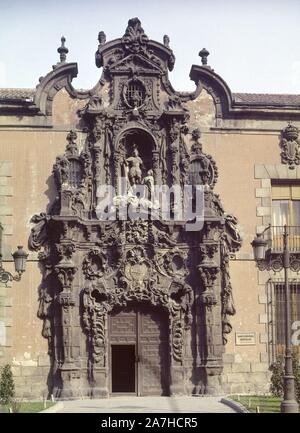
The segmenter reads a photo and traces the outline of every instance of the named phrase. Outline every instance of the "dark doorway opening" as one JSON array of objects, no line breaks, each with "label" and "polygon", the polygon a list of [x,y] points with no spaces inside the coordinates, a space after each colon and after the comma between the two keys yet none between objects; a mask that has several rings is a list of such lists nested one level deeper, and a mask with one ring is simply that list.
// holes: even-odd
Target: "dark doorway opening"
[{"label": "dark doorway opening", "polygon": [[112,375],[112,392],[117,392],[121,393],[126,392],[136,392],[135,375],[135,345],[112,345],[111,348]]}]

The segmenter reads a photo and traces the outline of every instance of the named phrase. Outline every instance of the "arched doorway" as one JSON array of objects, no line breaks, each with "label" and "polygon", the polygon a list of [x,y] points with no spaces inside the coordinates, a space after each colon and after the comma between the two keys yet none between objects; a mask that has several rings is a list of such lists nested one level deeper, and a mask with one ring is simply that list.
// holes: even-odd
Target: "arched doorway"
[{"label": "arched doorway", "polygon": [[109,332],[109,352],[110,374],[110,390],[112,394],[127,393],[141,396],[146,395],[170,395],[170,364],[168,314],[161,309],[153,309],[153,306],[133,304],[122,310],[116,309],[110,314],[108,326]]}]

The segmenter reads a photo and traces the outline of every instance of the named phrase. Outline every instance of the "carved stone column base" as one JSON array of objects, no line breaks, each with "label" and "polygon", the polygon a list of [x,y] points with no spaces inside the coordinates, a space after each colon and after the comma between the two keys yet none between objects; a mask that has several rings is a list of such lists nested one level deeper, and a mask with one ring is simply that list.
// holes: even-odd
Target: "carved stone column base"
[{"label": "carved stone column base", "polygon": [[192,377],[192,384],[193,382],[192,390],[191,394],[195,396],[202,396],[205,392],[205,386],[206,380],[205,375],[206,377],[205,370],[203,369],[198,366],[193,368],[191,376],[187,375],[186,377]]},{"label": "carved stone column base", "polygon": [[171,395],[181,395],[186,393],[185,389],[184,370],[182,366],[172,366],[171,371],[170,396]]},{"label": "carved stone column base", "polygon": [[205,385],[204,394],[209,395],[219,395],[222,393],[221,380],[221,374],[223,369],[222,365],[215,365],[209,366],[204,366],[199,368],[203,371],[203,375],[205,378]]},{"label": "carved stone column base", "polygon": [[80,369],[76,367],[72,364],[64,364],[60,369],[61,378],[62,382],[62,388],[60,394],[60,399],[70,399],[80,397],[82,396],[81,377],[81,373]]},{"label": "carved stone column base", "polygon": [[109,396],[109,392],[107,380],[107,370],[104,368],[94,368],[93,371],[93,381],[91,387],[91,394],[92,398],[106,398]]}]

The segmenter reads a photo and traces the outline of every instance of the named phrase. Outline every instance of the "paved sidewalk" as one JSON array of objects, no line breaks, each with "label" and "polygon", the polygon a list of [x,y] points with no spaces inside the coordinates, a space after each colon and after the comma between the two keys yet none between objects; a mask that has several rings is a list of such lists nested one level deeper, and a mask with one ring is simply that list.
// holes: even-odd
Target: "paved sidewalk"
[{"label": "paved sidewalk", "polygon": [[235,413],[235,411],[226,405],[220,402],[221,397],[193,397],[189,396],[167,397],[130,397],[114,397],[107,399],[91,399],[67,401],[63,401],[63,408],[58,409],[56,413],[182,413],[186,412],[201,413]]}]

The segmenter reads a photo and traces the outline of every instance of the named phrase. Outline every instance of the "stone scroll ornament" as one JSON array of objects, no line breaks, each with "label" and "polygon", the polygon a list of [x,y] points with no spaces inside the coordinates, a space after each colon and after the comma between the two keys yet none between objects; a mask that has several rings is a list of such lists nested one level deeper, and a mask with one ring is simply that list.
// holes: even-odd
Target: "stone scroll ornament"
[{"label": "stone scroll ornament", "polygon": [[299,133],[299,129],[295,126],[289,123],[287,127],[282,130],[282,138],[280,143],[281,151],[281,159],[283,164],[288,164],[290,169],[294,169],[296,165],[300,165],[300,148]]}]

